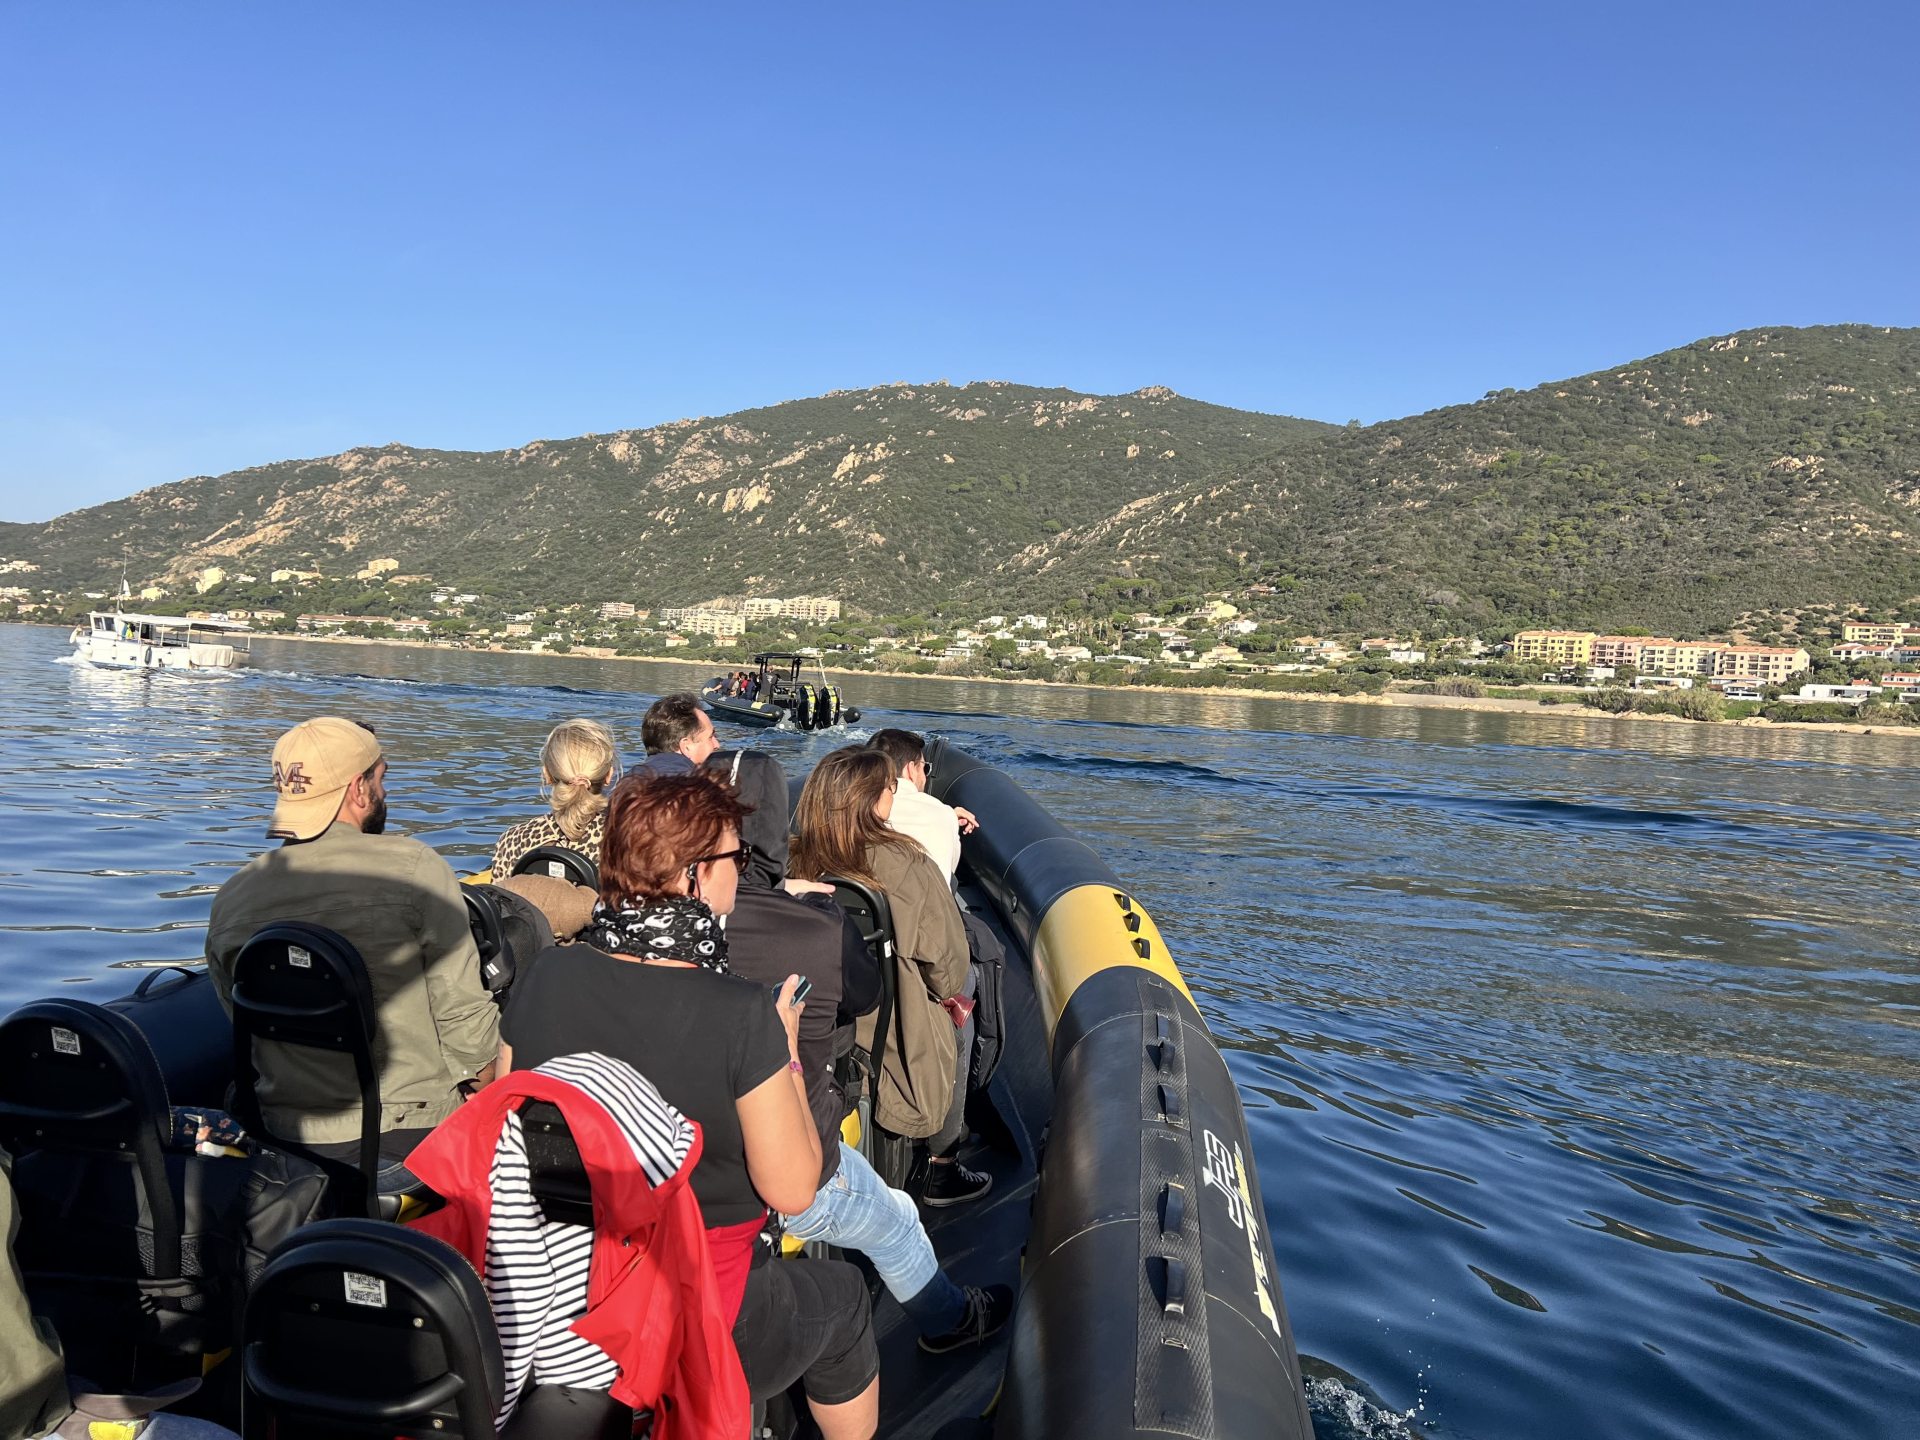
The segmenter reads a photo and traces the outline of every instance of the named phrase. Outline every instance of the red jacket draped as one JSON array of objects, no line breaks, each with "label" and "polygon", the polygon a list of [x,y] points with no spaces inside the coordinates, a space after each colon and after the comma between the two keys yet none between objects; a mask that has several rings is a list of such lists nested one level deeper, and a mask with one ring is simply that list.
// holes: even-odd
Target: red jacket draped
[{"label": "red jacket draped", "polygon": [[655,1440],[737,1440],[749,1428],[749,1395],[715,1278],[700,1210],[688,1184],[703,1147],[697,1123],[691,1151],[678,1171],[658,1188],[650,1184],[628,1140],[606,1109],[581,1088],[535,1071],[515,1071],[490,1083],[437,1128],[410,1156],[407,1167],[448,1203],[408,1223],[458,1249],[485,1279],[486,1243],[493,1199],[488,1177],[506,1114],[530,1099],[550,1101],[560,1108],[589,1175],[596,1219],[586,1313],[571,1326],[573,1332],[612,1356],[621,1373],[610,1394],[622,1403],[655,1411]]}]

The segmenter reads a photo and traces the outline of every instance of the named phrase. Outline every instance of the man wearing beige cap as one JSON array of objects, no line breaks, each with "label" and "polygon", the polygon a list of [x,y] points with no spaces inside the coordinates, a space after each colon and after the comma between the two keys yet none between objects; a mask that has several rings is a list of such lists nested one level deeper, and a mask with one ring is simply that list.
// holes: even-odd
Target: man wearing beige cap
[{"label": "man wearing beige cap", "polygon": [[[305,721],[281,736],[272,753],[272,775],[278,796],[268,834],[285,842],[257,857],[224,883],[212,906],[206,949],[208,966],[223,1004],[228,1003],[235,956],[253,934],[277,920],[325,925],[352,942],[366,964],[378,1014],[375,1044],[381,1104],[382,1158],[391,1171],[463,1099],[463,1089],[490,1079],[498,1044],[497,1008],[484,987],[458,881],[444,859],[420,841],[385,835],[387,762],[370,727],[330,715]],[[257,1042],[260,1100],[273,1131],[345,1160],[356,1160],[361,1106],[350,1058],[324,1052]]]}]

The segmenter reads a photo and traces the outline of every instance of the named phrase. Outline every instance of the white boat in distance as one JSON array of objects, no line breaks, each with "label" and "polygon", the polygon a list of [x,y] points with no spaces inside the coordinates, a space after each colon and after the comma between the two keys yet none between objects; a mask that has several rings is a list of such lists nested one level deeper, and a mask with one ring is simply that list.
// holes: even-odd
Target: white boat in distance
[{"label": "white boat in distance", "polygon": [[245,662],[251,630],[247,624],[233,620],[128,613],[117,610],[90,613],[88,626],[77,626],[71,635],[78,659],[97,666],[151,670],[229,670]]}]

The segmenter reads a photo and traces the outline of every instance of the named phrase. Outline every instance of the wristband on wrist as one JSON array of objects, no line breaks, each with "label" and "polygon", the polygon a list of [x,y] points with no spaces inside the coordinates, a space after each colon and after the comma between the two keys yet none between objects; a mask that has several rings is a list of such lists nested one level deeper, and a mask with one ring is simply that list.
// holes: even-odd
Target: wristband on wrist
[{"label": "wristband on wrist", "polygon": [[799,1059],[790,1059],[788,1068],[792,1072],[798,1074],[803,1073],[803,1068]]}]

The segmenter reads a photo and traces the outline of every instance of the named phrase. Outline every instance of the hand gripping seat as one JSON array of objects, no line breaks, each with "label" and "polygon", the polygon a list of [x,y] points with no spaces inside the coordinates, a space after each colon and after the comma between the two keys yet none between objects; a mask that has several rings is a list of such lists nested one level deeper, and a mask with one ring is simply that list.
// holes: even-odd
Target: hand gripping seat
[{"label": "hand gripping seat", "polygon": [[[372,1050],[378,1016],[364,962],[351,944],[335,931],[303,922],[275,922],[251,936],[235,958],[230,996],[235,1079],[232,1112],[244,1128],[264,1143],[307,1160],[329,1175],[335,1212],[373,1216],[398,1210],[397,1197],[379,1195],[381,1112],[377,1067]],[[255,1045],[260,1041],[336,1052],[350,1059],[360,1093],[361,1127],[358,1164],[346,1164],[272,1131],[259,1104]]]},{"label": "hand gripping seat", "polygon": [[565,880],[598,892],[599,878],[597,866],[577,850],[557,845],[541,845],[527,852],[515,866],[512,873],[516,875],[532,874]]},{"label": "hand gripping seat", "polygon": [[200,1374],[200,1356],[223,1350],[231,1339],[233,1312],[225,1246],[250,1167],[245,1159],[203,1157],[172,1145],[173,1123],[165,1080],[147,1037],[123,1013],[82,1000],[50,999],[30,1003],[0,1021],[0,1143],[12,1153],[21,1217],[16,1253],[36,1312],[46,1315],[64,1340],[69,1368],[106,1390],[130,1392]]}]

